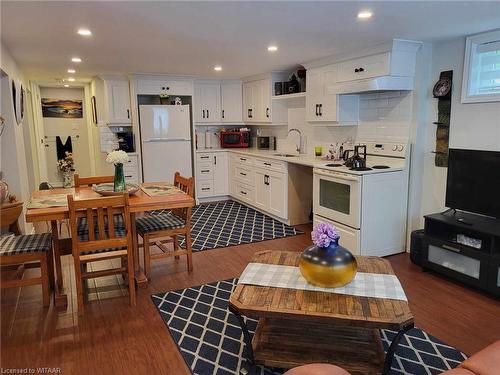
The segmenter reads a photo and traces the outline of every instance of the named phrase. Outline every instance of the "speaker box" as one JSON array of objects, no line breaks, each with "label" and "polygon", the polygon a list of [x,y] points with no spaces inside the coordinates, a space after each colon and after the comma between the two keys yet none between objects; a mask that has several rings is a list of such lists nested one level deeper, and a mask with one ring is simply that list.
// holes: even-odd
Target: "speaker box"
[{"label": "speaker box", "polygon": [[410,252],[410,258],[413,263],[420,266],[422,265],[423,244],[423,240],[425,236],[424,234],[424,230],[416,230],[411,233]]}]

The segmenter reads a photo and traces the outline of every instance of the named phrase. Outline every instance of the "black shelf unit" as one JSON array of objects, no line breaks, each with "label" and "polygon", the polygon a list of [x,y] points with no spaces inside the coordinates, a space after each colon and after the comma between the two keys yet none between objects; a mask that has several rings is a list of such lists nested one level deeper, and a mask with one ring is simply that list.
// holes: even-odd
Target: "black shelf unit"
[{"label": "black shelf unit", "polygon": [[[500,220],[458,211],[449,211],[425,216],[425,221],[422,258],[422,266],[493,294],[500,295]],[[457,235],[462,235],[482,241],[479,248],[457,242]]]}]

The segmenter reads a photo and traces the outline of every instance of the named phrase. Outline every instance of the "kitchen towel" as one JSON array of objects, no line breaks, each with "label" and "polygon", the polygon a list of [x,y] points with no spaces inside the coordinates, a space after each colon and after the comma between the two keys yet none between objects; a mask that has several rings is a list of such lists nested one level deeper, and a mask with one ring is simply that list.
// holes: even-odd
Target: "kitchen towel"
[{"label": "kitchen towel", "polygon": [[62,140],[60,136],[56,136],[57,159],[60,160],[64,159],[66,156],[66,152],[71,153],[73,152],[72,147],[72,143],[71,136],[68,136],[64,144],[63,145]]}]

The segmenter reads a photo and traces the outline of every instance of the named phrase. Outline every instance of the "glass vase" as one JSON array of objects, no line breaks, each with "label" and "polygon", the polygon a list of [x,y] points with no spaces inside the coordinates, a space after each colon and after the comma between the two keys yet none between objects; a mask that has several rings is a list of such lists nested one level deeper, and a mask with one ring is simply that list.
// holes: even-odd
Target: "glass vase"
[{"label": "glass vase", "polygon": [[122,163],[119,163],[115,164],[114,185],[114,192],[122,192],[126,191],[126,186],[124,174],[123,165]]},{"label": "glass vase", "polygon": [[343,286],[351,282],[357,271],[357,263],[355,257],[345,248],[338,244],[338,239],[331,242],[328,247],[320,247],[313,245],[304,250],[300,257],[299,267],[302,274],[308,283],[321,287],[334,288]]},{"label": "glass vase", "polygon": [[64,172],[63,175],[63,188],[68,188],[72,187],[73,177],[73,173],[71,172]]}]

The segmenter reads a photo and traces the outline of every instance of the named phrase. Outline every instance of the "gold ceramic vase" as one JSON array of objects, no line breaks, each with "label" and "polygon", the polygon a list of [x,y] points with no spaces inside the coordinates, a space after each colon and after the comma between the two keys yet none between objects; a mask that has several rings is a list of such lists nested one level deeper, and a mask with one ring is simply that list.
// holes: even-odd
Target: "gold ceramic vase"
[{"label": "gold ceramic vase", "polygon": [[357,271],[357,263],[355,257],[345,248],[339,245],[338,238],[330,242],[329,247],[320,247],[313,245],[304,250],[300,257],[299,267],[301,272],[304,277],[310,284],[322,287],[332,288],[344,286],[352,281]]}]

